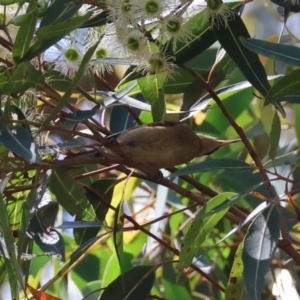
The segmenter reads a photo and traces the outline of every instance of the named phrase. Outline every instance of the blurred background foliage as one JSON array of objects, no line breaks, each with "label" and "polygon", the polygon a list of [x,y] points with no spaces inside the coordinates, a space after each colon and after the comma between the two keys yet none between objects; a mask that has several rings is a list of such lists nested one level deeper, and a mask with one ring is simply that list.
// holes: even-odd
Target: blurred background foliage
[{"label": "blurred background foliage", "polygon": [[[158,5],[163,5],[158,15],[147,17],[135,1],[14,1],[1,1],[0,26],[0,91],[1,99],[0,132],[0,243],[0,290],[2,299],[227,299],[300,299],[299,272],[300,259],[299,248],[299,184],[300,96],[299,0],[218,1],[140,1],[153,9]],[[162,178],[155,180],[136,170],[132,170],[123,165],[114,165],[84,153],[102,144],[105,136],[143,124],[168,120],[185,122],[197,132],[223,139],[241,138],[242,142],[229,145],[208,156],[194,159],[191,163],[162,171]],[[185,28],[184,35],[171,35],[164,22],[171,16],[178,16],[172,24]],[[125,45],[143,47],[145,39],[147,53],[124,51]],[[99,46],[109,41],[111,54],[106,56]],[[123,36],[135,30],[131,45]],[[128,12],[134,7],[135,19]],[[157,65],[151,65],[150,56]],[[113,24],[117,29],[111,34]]]}]

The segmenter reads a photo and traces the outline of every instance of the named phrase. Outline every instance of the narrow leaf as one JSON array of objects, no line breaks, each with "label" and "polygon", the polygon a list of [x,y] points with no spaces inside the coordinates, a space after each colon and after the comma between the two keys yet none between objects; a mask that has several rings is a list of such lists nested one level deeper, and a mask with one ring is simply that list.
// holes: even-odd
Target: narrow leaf
[{"label": "narrow leaf", "polygon": [[251,38],[240,16],[232,12],[234,15],[234,17],[231,15],[229,19],[219,27],[213,26],[212,30],[217,38],[221,45],[237,65],[247,80],[265,97],[270,87],[265,70],[259,59],[258,55],[254,53],[245,47],[240,40],[240,37]]},{"label": "narrow leaf", "polygon": [[249,172],[254,171],[254,168],[251,166],[242,161],[237,160],[233,159],[212,159],[214,160],[209,160],[202,162],[188,165],[188,166],[181,169],[169,175],[172,178],[178,176],[182,176],[200,172],[205,172],[218,169],[220,170],[224,169],[235,172],[241,172],[241,174],[244,172]]},{"label": "narrow leaf", "polygon": [[50,179],[50,189],[55,195],[58,202],[72,215],[77,215],[83,217],[87,213],[89,213],[91,206],[88,201],[85,195],[85,189],[77,184],[77,183],[72,177],[67,170],[61,168],[53,170]]},{"label": "narrow leaf", "polygon": [[219,194],[219,195],[211,199],[205,204],[196,217],[193,221],[185,236],[182,242],[181,247],[179,258],[179,264],[180,268],[188,267],[191,263],[196,253],[200,246],[205,240],[210,231],[214,228],[219,221],[229,209],[229,207],[224,208],[223,210],[219,210],[218,212],[207,217],[204,217],[206,213],[212,210],[216,207],[221,205],[222,203],[235,194],[230,192]]},{"label": "narrow leaf", "polygon": [[81,5],[75,5],[75,3],[70,1],[71,0],[61,0],[57,1],[53,1],[47,10],[41,21],[41,23],[40,27],[43,27],[60,22],[60,23],[64,21],[73,17],[76,12],[80,9]]},{"label": "narrow leaf", "polygon": [[154,283],[155,277],[155,267],[149,266],[137,266],[128,271],[121,275],[116,279],[106,288],[101,296],[101,300],[123,299],[126,300],[146,300]]},{"label": "narrow leaf", "polygon": [[[10,223],[5,203],[0,192],[0,221],[1,225],[0,236],[0,253],[4,243],[4,245],[7,251],[7,256],[5,260],[6,267],[8,271],[11,287],[20,285],[23,286],[23,281],[20,272],[19,264],[17,260],[16,254],[17,254]],[[4,184],[6,181],[4,178]]]},{"label": "narrow leaf", "polygon": [[37,37],[36,41],[29,49],[27,53],[23,58],[22,61],[26,60],[30,60],[43,52],[63,38],[72,31],[74,30],[84,23],[89,19],[88,13],[87,15],[75,17],[57,24],[53,25],[46,26],[39,29],[37,33]]},{"label": "narrow leaf", "polygon": [[288,64],[296,66],[300,66],[300,51],[299,47],[289,45],[273,43],[266,41],[255,39],[250,39],[240,38],[242,44],[249,49],[254,52],[276,60],[281,61]]},{"label": "narrow leaf", "polygon": [[18,126],[11,128],[6,127],[2,124],[0,124],[0,143],[6,147],[10,151],[22,157],[26,160],[32,163],[42,163],[38,151],[38,147],[34,142],[31,133],[26,129],[24,127]]},{"label": "narrow leaf", "polygon": [[300,92],[300,68],[299,68],[286,75],[278,80],[274,86],[272,86],[272,87],[267,95],[265,100],[264,105],[273,104],[277,102],[277,101],[284,100],[284,97],[288,95],[294,94],[298,92]]},{"label": "narrow leaf", "polygon": [[269,269],[273,254],[276,248],[280,232],[280,220],[278,210],[276,206],[271,206],[256,218],[250,226],[244,240],[244,245],[242,257],[244,266],[244,271],[243,271],[245,286],[251,300],[261,300],[261,294],[265,286],[265,276]]},{"label": "narrow leaf", "polygon": [[276,156],[279,142],[281,131],[281,124],[280,119],[277,112],[275,111],[274,113],[271,130],[270,135],[270,141],[269,158],[272,160],[274,160]]},{"label": "narrow leaf", "polygon": [[[36,8],[26,14],[26,20],[19,28],[15,41],[12,52],[12,55],[15,62],[18,63],[21,59],[27,52],[30,46],[35,30],[38,12]],[[36,5],[35,2],[34,5]]]},{"label": "narrow leaf", "polygon": [[235,253],[233,262],[228,283],[225,292],[225,300],[243,300],[244,283],[243,278],[243,263],[242,259],[243,243],[241,243],[238,247]]},{"label": "narrow leaf", "polygon": [[14,70],[8,70],[1,74],[0,75],[0,93],[7,94],[14,94],[23,93],[32,86],[40,90],[43,86],[44,78],[41,71],[35,69],[33,65],[28,62],[23,62],[18,65]]}]

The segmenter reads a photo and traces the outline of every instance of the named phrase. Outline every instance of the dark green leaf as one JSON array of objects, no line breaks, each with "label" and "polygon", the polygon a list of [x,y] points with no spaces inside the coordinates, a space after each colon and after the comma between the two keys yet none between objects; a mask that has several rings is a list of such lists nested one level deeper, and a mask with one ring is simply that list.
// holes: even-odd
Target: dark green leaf
[{"label": "dark green leaf", "polygon": [[0,142],[10,151],[22,157],[28,161],[34,163],[42,163],[38,151],[38,147],[34,142],[31,134],[28,130],[23,127],[19,126],[9,128],[0,123]]},{"label": "dark green leaf", "polygon": [[67,114],[64,118],[64,123],[66,126],[73,125],[77,124],[86,120],[90,118],[95,115],[100,107],[100,104],[96,104],[92,109],[88,110],[83,110],[75,111],[72,113]]},{"label": "dark green leaf", "polygon": [[261,300],[261,294],[265,286],[265,276],[269,269],[272,258],[277,245],[280,232],[280,220],[278,210],[276,206],[271,206],[258,216],[250,226],[244,240],[244,245],[242,257],[244,266],[244,270],[243,272],[245,285],[250,299],[257,300]]},{"label": "dark green leaf", "polygon": [[272,87],[266,97],[264,105],[272,104],[276,103],[278,101],[283,100],[286,95],[294,94],[295,93],[300,92],[300,68],[299,68],[286,75],[278,80],[278,82],[273,86]]},{"label": "dark green leaf", "polygon": [[41,23],[40,27],[43,27],[48,26],[52,24],[62,22],[73,17],[74,14],[80,9],[81,5],[75,5],[74,1],[66,0],[54,0],[56,1],[52,1],[52,3],[48,8],[46,12],[41,21]]},{"label": "dark green leaf", "polygon": [[16,37],[12,52],[12,55],[15,62],[18,63],[23,57],[27,52],[30,46],[35,31],[37,18],[38,11],[36,8],[31,10],[31,3],[27,11],[26,18],[26,22],[20,26]]},{"label": "dark green leaf", "polygon": [[31,87],[36,87],[34,88],[40,89],[43,87],[44,79],[43,75],[41,71],[35,69],[33,65],[28,62],[23,62],[17,66],[15,70],[8,70],[1,74],[0,75],[0,93],[7,94],[14,94],[23,93]]},{"label": "dark green leaf", "polygon": [[76,29],[89,19],[88,13],[87,15],[75,17],[68,20],[56,24],[43,27],[38,30],[36,42],[30,47],[27,53],[23,58],[22,61],[26,60],[30,60],[43,52],[63,38],[72,31]]},{"label": "dark green leaf", "polygon": [[[182,64],[187,62],[206,50],[216,42],[216,38],[211,30],[210,25],[207,19],[207,13],[204,9],[201,12],[189,19],[186,25],[189,29],[192,36],[192,38],[186,40],[184,39],[179,39],[176,44],[174,53],[175,59],[176,64]],[[227,5],[233,9],[238,9],[243,4],[240,2],[232,2]],[[173,47],[172,43],[169,43],[168,52],[173,53]]]},{"label": "dark green leaf", "polygon": [[[103,221],[105,220],[105,217],[110,205],[112,199],[115,181],[116,180],[110,179],[102,179],[92,183],[90,186],[92,188],[86,190],[86,196],[88,200],[92,205],[93,206],[98,220]],[[98,193],[98,194],[92,192],[94,191]]]},{"label": "dark green leaf", "polygon": [[[2,191],[0,194],[0,221],[1,225],[0,246],[0,252],[3,252],[3,246],[5,247],[6,253],[4,254],[5,258],[6,271],[8,271],[9,279],[11,287],[17,286],[21,285],[23,288],[23,282],[22,278],[20,274],[19,264],[16,257],[16,250],[10,223],[7,211],[6,204],[2,197]],[[9,178],[7,176],[0,184],[0,190],[3,190]],[[13,295],[15,291],[12,291]]]},{"label": "dark green leaf", "polygon": [[276,156],[279,142],[281,131],[281,124],[280,119],[277,112],[275,111],[272,123],[272,126],[270,134],[270,145],[269,154],[268,154],[270,159],[274,160]]},{"label": "dark green leaf", "polygon": [[122,299],[131,300],[146,300],[154,283],[155,275],[155,267],[149,266],[137,266],[128,271],[121,275],[110,284],[104,291],[100,298],[102,300]]},{"label": "dark green leaf", "polygon": [[248,49],[241,43],[240,38],[242,37],[247,38],[251,38],[240,16],[232,12],[235,16],[230,16],[226,23],[219,22],[223,24],[219,27],[213,26],[212,30],[223,48],[225,49],[228,54],[237,65],[247,80],[264,96],[269,92],[270,87],[265,70],[259,59],[258,55],[254,53]]},{"label": "dark green leaf", "polygon": [[102,26],[106,24],[108,20],[108,12],[109,11],[105,10],[101,12],[100,13],[93,17],[81,26],[79,27],[82,28],[86,28]]},{"label": "dark green leaf", "polygon": [[241,161],[233,159],[212,159],[214,160],[209,160],[202,162],[188,165],[188,166],[177,171],[169,175],[169,177],[173,177],[186,175],[199,172],[205,172],[218,169],[220,170],[224,170],[225,169],[229,171],[236,172],[240,172],[241,174],[244,172],[254,171],[253,167]]},{"label": "dark green leaf", "polygon": [[124,213],[124,209],[123,207],[124,201],[122,197],[117,207],[114,215],[113,230],[113,239],[114,245],[118,260],[121,272],[121,276],[123,275],[125,271],[124,260],[124,250],[123,237],[124,217],[123,219]]},{"label": "dark green leaf", "polygon": [[[57,201],[72,215],[76,215],[82,218],[87,214],[90,214],[92,209],[85,195],[85,189],[76,183],[76,182],[68,172],[68,171],[62,168],[58,168],[53,171],[50,178],[50,188],[51,192],[55,194]],[[91,218],[96,217],[92,212]]]},{"label": "dark green leaf", "polygon": [[284,62],[284,63],[296,66],[300,66],[300,51],[299,47],[289,45],[273,43],[266,41],[255,39],[250,39],[240,38],[242,44],[249,49],[254,52],[276,60]]},{"label": "dark green leaf", "polygon": [[59,39],[63,37],[70,32],[75,29],[79,27],[80,25],[88,20],[90,16],[89,14],[81,16],[75,17],[74,17],[65,21],[56,23],[52,25],[41,27],[37,32],[37,41],[49,38],[49,36],[54,37],[59,37]]}]

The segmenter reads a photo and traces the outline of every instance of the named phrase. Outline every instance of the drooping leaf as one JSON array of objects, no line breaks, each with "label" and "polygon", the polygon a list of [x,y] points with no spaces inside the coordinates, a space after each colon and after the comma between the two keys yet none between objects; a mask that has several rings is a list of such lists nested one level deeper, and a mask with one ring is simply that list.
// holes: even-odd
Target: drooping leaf
[{"label": "drooping leaf", "polygon": [[26,15],[26,20],[23,22],[19,28],[15,41],[12,52],[12,55],[15,62],[18,63],[23,57],[27,52],[32,41],[32,40],[35,30],[38,12],[37,8],[32,9],[32,6],[36,6],[35,2],[31,2],[27,10]]},{"label": "drooping leaf", "polygon": [[289,45],[273,43],[266,41],[256,39],[244,38],[240,38],[243,45],[252,51],[259,54],[263,55],[272,59],[284,62],[284,63],[296,66],[300,66],[300,51],[299,47]]},{"label": "drooping leaf", "polygon": [[240,16],[232,12],[233,15],[228,18],[224,25],[224,21],[220,22],[221,26],[213,26],[212,30],[218,40],[222,46],[237,65],[247,80],[265,97],[271,87],[267,79],[266,71],[261,63],[257,54],[251,51],[242,44],[240,37],[251,38]]},{"label": "drooping leaf", "polygon": [[32,163],[42,163],[38,151],[38,146],[34,143],[33,138],[31,134],[28,130],[23,127],[19,126],[11,127],[6,127],[0,123],[0,143],[6,147],[10,151],[22,157],[26,160]]},{"label": "drooping leaf", "polygon": [[76,12],[80,9],[81,5],[77,5],[73,2],[69,0],[60,0],[58,1],[53,1],[47,10],[41,21],[40,28],[42,27],[49,26],[56,23],[60,23],[69,19],[73,17]]},{"label": "drooping leaf", "polygon": [[225,292],[225,300],[242,300],[243,298],[244,287],[243,274],[243,263],[242,259],[243,243],[241,243],[238,247],[235,253],[233,262],[228,283]]},{"label": "drooping leaf", "polygon": [[169,177],[173,177],[187,175],[194,173],[201,172],[205,172],[218,169],[220,170],[224,169],[235,172],[241,172],[241,174],[244,172],[254,171],[253,167],[241,161],[233,159],[212,159],[214,160],[209,160],[202,162],[188,165],[188,166],[181,169],[169,175]]},{"label": "drooping leaf", "polygon": [[[207,13],[204,8],[204,10],[194,16],[188,20],[186,26],[190,29],[191,38],[186,40],[180,39],[176,42],[175,51],[171,48],[173,47],[171,42],[169,45],[167,51],[174,54],[176,63],[181,64],[185,63],[203,52],[211,46],[216,42],[216,38],[211,30],[209,21],[208,23]],[[241,7],[242,3],[240,1],[228,3],[228,6],[233,9],[237,10]]]},{"label": "drooping leaf", "polygon": [[250,299],[257,300],[261,300],[261,294],[265,286],[265,276],[269,269],[272,258],[277,245],[280,232],[280,220],[278,210],[276,206],[270,206],[253,221],[249,228],[244,240],[244,244],[242,257],[244,266],[243,275],[246,289]]},{"label": "drooping leaf", "polygon": [[100,13],[93,17],[85,23],[84,24],[79,27],[81,28],[86,28],[97,27],[102,26],[106,24],[108,20],[108,17],[109,15],[107,10],[103,10],[105,11],[101,11]]},{"label": "drooping leaf", "polygon": [[41,71],[35,69],[33,65],[28,62],[23,62],[25,63],[20,63],[17,67],[12,70],[6,70],[4,73],[0,74],[0,93],[7,94],[14,94],[23,93],[32,86],[38,89],[42,89],[44,81],[44,77]]},{"label": "drooping leaf", "polygon": [[[7,211],[6,204],[2,196],[2,192],[6,185],[9,177],[5,177],[0,183],[0,223],[1,221],[0,250],[1,254],[5,256],[5,262],[6,270],[8,273],[8,277],[10,284],[11,288],[15,288],[16,289],[11,291],[13,297],[16,297],[16,292],[19,285],[23,287],[23,281],[19,271],[19,264],[17,260],[16,253],[16,248],[14,242],[13,236],[9,219]],[[4,247],[6,252],[7,253],[3,253]]]},{"label": "drooping leaf", "polygon": [[286,99],[284,97],[288,95],[294,94],[298,92],[300,92],[300,68],[295,70],[281,78],[272,87],[267,95],[264,103],[265,105],[277,103],[275,102],[284,100],[283,101]]},{"label": "drooping leaf", "polygon": [[119,299],[136,300],[146,300],[154,283],[155,275],[155,267],[149,266],[137,266],[126,272],[113,281],[110,285],[106,287],[100,299],[103,300]]},{"label": "drooping leaf", "polygon": [[50,188],[51,192],[55,194],[56,198],[60,205],[61,205],[72,215],[76,215],[83,218],[87,214],[92,214],[93,219],[95,215],[91,206],[85,195],[85,189],[77,184],[68,171],[63,168],[56,168],[52,173],[50,179]]},{"label": "drooping leaf", "polygon": [[196,253],[200,246],[205,240],[207,236],[210,232],[224,215],[230,207],[225,207],[224,209],[217,212],[205,218],[205,214],[221,204],[229,198],[236,194],[229,192],[225,192],[227,193],[222,193],[208,201],[199,212],[196,217],[192,222],[188,231],[185,235],[181,245],[181,248],[179,258],[179,264],[180,268],[188,267],[191,263]]},{"label": "drooping leaf", "polygon": [[[37,35],[35,43],[29,48],[26,54],[21,61],[28,61],[32,59],[43,52],[63,38],[72,31],[77,28],[88,20],[90,15],[88,14],[82,16],[74,17],[65,21],[60,22],[55,24],[42,27],[37,31]],[[55,1],[58,2],[60,1]]]},{"label": "drooping leaf", "polygon": [[270,134],[270,145],[269,152],[268,154],[270,159],[274,160],[276,156],[279,142],[281,131],[281,124],[280,119],[276,111],[275,110],[272,124],[272,126]]}]

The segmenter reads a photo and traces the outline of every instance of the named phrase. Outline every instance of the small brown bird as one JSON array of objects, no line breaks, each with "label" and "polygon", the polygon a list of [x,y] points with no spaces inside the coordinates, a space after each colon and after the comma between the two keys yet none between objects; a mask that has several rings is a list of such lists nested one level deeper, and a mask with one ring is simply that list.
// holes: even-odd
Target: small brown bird
[{"label": "small brown bird", "polygon": [[121,163],[133,168],[137,168],[152,177],[156,177],[160,168],[167,168],[186,163],[197,157],[210,154],[217,150],[221,146],[240,141],[241,140],[219,140],[209,136],[197,134],[186,124],[178,122],[164,122],[160,123],[155,123],[141,126],[115,134],[106,137],[107,143],[104,144],[104,152],[112,163]]}]

